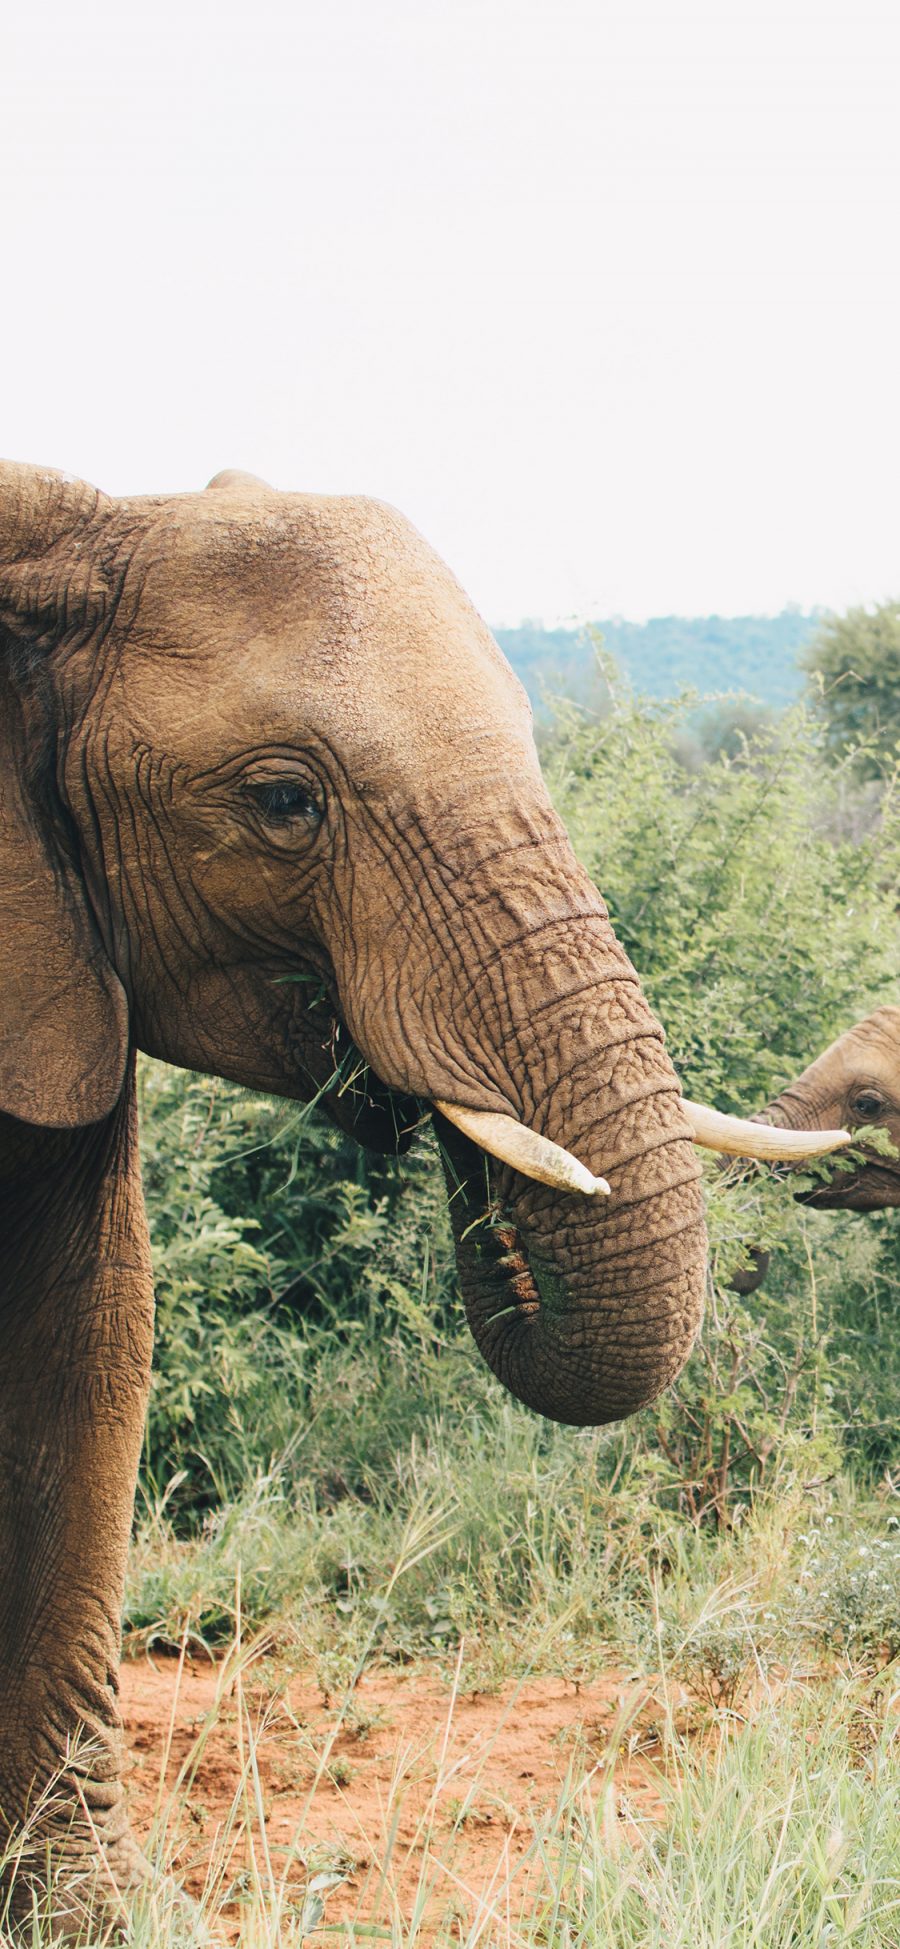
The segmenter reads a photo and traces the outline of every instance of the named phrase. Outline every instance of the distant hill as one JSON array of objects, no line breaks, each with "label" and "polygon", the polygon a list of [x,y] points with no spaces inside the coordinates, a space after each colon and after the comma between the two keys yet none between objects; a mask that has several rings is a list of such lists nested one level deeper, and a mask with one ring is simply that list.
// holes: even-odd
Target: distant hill
[{"label": "distant hill", "polygon": [[614,619],[576,628],[547,629],[533,621],[493,632],[536,705],[544,693],[558,690],[585,699],[592,688],[594,648],[587,631],[601,635],[603,650],[611,654],[636,691],[664,698],[688,687],[706,693],[737,689],[779,709],[795,700],[803,685],[797,657],[820,623],[821,612],[789,608],[774,616],[688,618],[677,616],[654,618],[643,624]]}]

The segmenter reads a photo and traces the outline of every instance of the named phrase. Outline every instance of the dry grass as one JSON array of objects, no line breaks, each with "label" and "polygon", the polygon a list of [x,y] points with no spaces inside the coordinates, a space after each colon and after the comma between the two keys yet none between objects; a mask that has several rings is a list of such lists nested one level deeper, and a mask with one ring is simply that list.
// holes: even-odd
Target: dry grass
[{"label": "dry grass", "polygon": [[[759,1676],[725,1704],[701,1703],[685,1714],[686,1687],[664,1668],[648,1686],[630,1686],[601,1737],[573,1737],[561,1748],[559,1785],[541,1806],[498,1797],[490,1766],[505,1725],[521,1706],[521,1686],[496,1701],[493,1735],[460,1756],[462,1650],[446,1683],[442,1720],[426,1748],[417,1747],[398,1718],[391,1730],[394,1763],[380,1799],[371,1798],[367,1822],[342,1835],[341,1759],[349,1726],[360,1738],[361,1694],[356,1683],[331,1705],[308,1744],[309,1763],[288,1840],[273,1819],[268,1782],[287,1695],[261,1661],[263,1647],[238,1634],[216,1672],[210,1702],[175,1765],[176,1683],[168,1736],[160,1746],[150,1851],[159,1876],[132,1909],[127,1936],[136,1949],[187,1949],[188,1943],[238,1943],[252,1949],[298,1949],[303,1941],[382,1941],[400,1949],[635,1949],[828,1949],[829,1944],[897,1949],[900,1934],[900,1669],[839,1670],[810,1682],[809,1671]],[[224,1736],[231,1756],[230,1796],[201,1835],[191,1815],[214,1741]],[[118,1938],[114,1921],[84,1930],[83,1949],[103,1949]],[[38,1910],[22,1938],[30,1949],[47,1949],[52,1936]],[[174,1881],[190,1881],[199,1898],[194,1917],[172,1900]],[[314,1814],[324,1795],[333,1811],[333,1840],[326,1846]]]}]

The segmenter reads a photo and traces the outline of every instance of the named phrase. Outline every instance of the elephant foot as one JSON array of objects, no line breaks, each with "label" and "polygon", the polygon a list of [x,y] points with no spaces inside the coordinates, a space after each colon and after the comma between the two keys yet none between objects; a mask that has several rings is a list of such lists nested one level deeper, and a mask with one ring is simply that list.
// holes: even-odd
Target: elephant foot
[{"label": "elephant foot", "polygon": [[131,1907],[139,1897],[152,1870],[129,1835],[124,1835],[99,1858],[93,1850],[29,1837],[11,1844],[7,1888],[0,1939],[3,1949],[31,1949],[35,1942],[46,1948],[97,1949],[129,1940]]},{"label": "elephant foot", "polygon": [[193,1901],[170,1876],[155,1870],[127,1830],[100,1858],[58,1850],[55,1856],[48,1848],[41,1867],[13,1849],[6,1902],[0,1909],[0,1949],[64,1949],[115,1949],[116,1945],[145,1942],[169,1949],[219,1949]]}]

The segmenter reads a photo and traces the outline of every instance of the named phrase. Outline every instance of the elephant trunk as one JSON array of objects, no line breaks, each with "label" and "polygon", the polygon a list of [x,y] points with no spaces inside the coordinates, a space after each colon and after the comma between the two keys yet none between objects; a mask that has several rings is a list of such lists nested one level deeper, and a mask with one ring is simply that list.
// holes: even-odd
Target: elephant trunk
[{"label": "elephant trunk", "polygon": [[[704,1255],[702,1214],[696,1193],[686,1216],[678,1198],[662,1193],[646,1201],[645,1218],[647,1237],[633,1248],[624,1225],[617,1237],[599,1236],[596,1219],[580,1222],[576,1265],[563,1261],[564,1239],[542,1258],[524,1221],[515,1225],[515,1202],[505,1224],[500,1213],[490,1242],[477,1239],[475,1206],[453,1195],[451,1209],[463,1298],[474,1339],[491,1369],[517,1399],[543,1416],[575,1426],[598,1425],[626,1417],[651,1402],[677,1376],[689,1354],[702,1313]],[[453,1194],[464,1162],[450,1150],[447,1181]]]},{"label": "elephant trunk", "polygon": [[[452,853],[428,858],[418,847],[402,910],[383,918],[377,951],[336,961],[341,1010],[350,1035],[382,1082],[431,1104],[443,1155],[462,1292],[473,1334],[486,1360],[514,1395],[545,1416],[581,1426],[622,1418],[650,1401],[674,1378],[689,1354],[702,1314],[706,1250],[697,1154],[665,1043],[598,893],[573,859],[565,834],[550,812],[530,815],[522,794],[507,815],[500,845],[495,826],[471,826]],[[543,1139],[575,1189],[539,1180],[536,1157],[507,1144],[511,1121]],[[471,1140],[480,1117],[500,1141]],[[425,910],[422,886],[435,896]]]},{"label": "elephant trunk", "polygon": [[463,1299],[474,1338],[492,1370],[519,1400],[549,1418],[580,1426],[619,1420],[648,1403],[675,1378],[689,1354],[703,1311],[706,1245],[697,1155],[663,1037],[618,946],[616,973],[542,1007],[526,1034],[520,1029],[510,1065],[527,1123],[608,1183],[608,1195],[587,1196],[548,1185],[487,1154],[437,1111],[434,1117],[443,1159]]}]

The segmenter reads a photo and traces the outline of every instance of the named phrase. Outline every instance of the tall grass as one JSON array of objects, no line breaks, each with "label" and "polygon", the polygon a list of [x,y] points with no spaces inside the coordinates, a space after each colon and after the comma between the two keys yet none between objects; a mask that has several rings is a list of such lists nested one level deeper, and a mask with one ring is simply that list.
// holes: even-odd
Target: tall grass
[{"label": "tall grass", "polygon": [[[216,1697],[172,1783],[161,1787],[150,1850],[157,1876],[133,1905],[127,1939],[138,1949],[172,1949],[236,1939],[248,1949],[296,1949],[310,1938],[349,1944],[378,1939],[398,1949],[548,1949],[820,1949],[844,1943],[863,1949],[895,1949],[900,1937],[900,1669],[884,1666],[876,1683],[848,1668],[815,1685],[792,1683],[789,1671],[755,1683],[751,1712],[719,1705],[686,1732],[673,1702],[675,1684],[664,1660],[656,1679],[656,1710],[641,1799],[629,1794],[627,1755],[640,1751],[640,1730],[626,1704],[599,1750],[576,1749],[551,1806],[508,1808],[491,1847],[467,1856],[464,1840],[492,1749],[484,1744],[462,1790],[451,1743],[462,1665],[448,1680],[445,1724],[413,1777],[402,1760],[370,1826],[355,1839],[365,1866],[351,1880],[337,1849],[328,1867],[307,1824],[353,1698],[352,1686],[336,1703],[293,1834],[277,1848],[268,1832],[263,1771],[268,1722],[253,1669],[255,1652],[238,1631],[221,1665]],[[229,1694],[236,1698],[234,1787],[230,1806],[212,1842],[197,1910],[178,1901],[173,1877],[183,1877],[194,1844],[184,1842],[183,1805]],[[97,1913],[80,1936],[81,1949],[105,1949],[117,1939],[115,1918]],[[32,1949],[48,1949],[51,1937],[38,1902],[22,1939]],[[426,1531],[410,1534],[410,1564],[433,1540]],[[503,1709],[516,1711],[515,1689]]]},{"label": "tall grass", "polygon": [[[532,1665],[539,1645],[545,1668],[572,1677],[601,1671],[611,1657],[653,1662],[660,1629],[667,1654],[731,1671],[762,1651],[771,1664],[802,1641],[814,1654],[893,1655],[900,1650],[900,1498],[887,1482],[874,1492],[846,1477],[823,1481],[804,1445],[786,1442],[771,1488],[740,1511],[741,1521],[722,1529],[685,1522],[675,1497],[661,1494],[648,1459],[626,1430],[581,1432],[545,1425],[498,1392],[498,1399],[453,1421],[445,1412],[423,1412],[387,1467],[331,1493],[287,1468],[255,1477],[240,1496],[209,1515],[199,1535],[179,1535],[163,1504],[146,1511],[134,1543],[126,1604],[126,1629],[132,1649],[189,1636],[213,1649],[233,1632],[235,1580],[240,1577],[244,1615],[253,1629],[265,1627],[287,1657],[312,1660],[339,1685],[370,1636],[384,1661],[438,1655],[463,1635],[473,1683],[498,1683]],[[389,1580],[409,1526],[427,1519],[440,1526],[433,1548],[397,1584]]]}]

